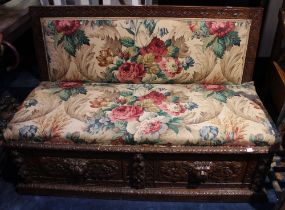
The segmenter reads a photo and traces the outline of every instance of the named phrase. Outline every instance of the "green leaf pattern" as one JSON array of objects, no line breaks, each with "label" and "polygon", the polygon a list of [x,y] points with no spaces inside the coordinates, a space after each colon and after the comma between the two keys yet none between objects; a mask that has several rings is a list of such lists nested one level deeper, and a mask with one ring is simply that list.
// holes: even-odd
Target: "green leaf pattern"
[{"label": "green leaf pattern", "polygon": [[[89,75],[98,64],[101,68],[102,74],[95,81],[130,83],[180,83],[205,82],[209,78],[200,78],[200,74],[206,77],[214,77],[210,74],[205,74],[199,71],[206,71],[202,54],[208,49],[212,51],[216,58],[213,65],[219,65],[218,59],[223,59],[226,51],[230,51],[233,46],[241,46],[242,41],[239,33],[241,26],[244,32],[245,24],[241,25],[239,21],[221,20],[210,21],[190,19],[170,21],[171,26],[165,25],[164,20],[149,18],[145,19],[141,18],[127,19],[113,20],[104,19],[78,20],[67,19],[57,20],[47,20],[45,31],[46,36],[50,36],[53,40],[54,48],[61,47],[72,57],[76,57],[79,49],[84,45],[89,45],[92,41],[92,47],[96,45],[101,47],[86,50],[87,55],[83,55],[86,51],[80,51],[80,55],[84,59],[76,60],[76,62],[85,61],[81,66],[85,66],[90,70],[84,69],[80,71],[86,71],[86,74],[79,74],[75,75],[77,70],[71,65],[67,64],[69,75],[72,70],[72,78],[82,75],[89,78],[97,78],[93,75]],[[48,52],[52,59],[48,64],[52,66],[55,52]],[[196,47],[201,47],[202,52],[190,48],[195,46],[191,44],[192,40]],[[224,74],[216,80],[222,80],[227,77]],[[73,58],[69,58],[69,62],[73,62]],[[175,21],[177,21],[178,28],[176,29]],[[104,43],[102,46],[96,41]],[[50,72],[56,77],[55,73]],[[242,64],[240,68],[242,72]],[[220,84],[223,82],[216,82]]]},{"label": "green leaf pattern", "polygon": [[[45,83],[35,90],[35,95],[31,95],[23,104],[22,110],[18,110],[25,115],[16,114],[12,122],[8,127],[12,131],[5,133],[13,139],[27,140],[37,142],[51,141],[55,135],[60,142],[69,143],[116,144],[125,145],[141,144],[172,145],[209,145],[213,146],[222,145],[252,145],[263,146],[273,144],[277,133],[272,123],[266,117],[259,104],[258,96],[249,84],[241,85],[202,85],[196,84],[175,86],[164,84],[103,84],[84,82],[56,82],[52,83]],[[38,118],[37,110],[46,109],[50,112]],[[51,133],[40,133],[46,126],[50,127]],[[45,102],[48,97],[54,98],[50,104]],[[55,108],[50,109],[49,105],[56,102]],[[29,118],[24,118],[26,114]]]},{"label": "green leaf pattern", "polygon": [[83,45],[89,45],[90,43],[90,41],[83,30],[79,29],[76,30],[72,33],[65,34],[62,32],[57,31],[55,21],[49,21],[48,23],[48,27],[50,31],[54,41],[56,47],[62,43],[64,48],[68,54],[74,57],[76,56],[76,49]]}]

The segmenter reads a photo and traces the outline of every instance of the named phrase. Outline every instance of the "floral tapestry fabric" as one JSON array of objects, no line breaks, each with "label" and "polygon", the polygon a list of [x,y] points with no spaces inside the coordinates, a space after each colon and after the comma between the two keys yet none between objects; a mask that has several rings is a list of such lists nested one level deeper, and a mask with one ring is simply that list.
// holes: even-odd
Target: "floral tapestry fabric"
[{"label": "floral tapestry fabric", "polygon": [[221,84],[226,83],[241,84],[251,22],[250,20],[217,19],[204,19],[190,18],[186,19],[172,18],[154,18],[150,19],[134,18],[109,19],[87,18],[43,18],[41,21],[44,34],[44,40],[46,48],[50,81],[63,81],[86,80],[94,82],[131,83],[186,83]]},{"label": "floral tapestry fabric", "polygon": [[[214,146],[227,145],[262,146],[275,144],[278,140],[275,128],[263,107],[255,91],[253,83],[247,83],[240,85],[177,84],[118,84],[83,82],[69,82],[59,81],[57,82],[42,82],[28,97],[22,104],[4,132],[6,141],[14,140],[18,141],[61,144],[88,144],[111,145],[130,145],[145,144],[171,146],[180,145],[190,146],[199,145],[210,145]],[[72,29],[67,32],[71,33]]]}]

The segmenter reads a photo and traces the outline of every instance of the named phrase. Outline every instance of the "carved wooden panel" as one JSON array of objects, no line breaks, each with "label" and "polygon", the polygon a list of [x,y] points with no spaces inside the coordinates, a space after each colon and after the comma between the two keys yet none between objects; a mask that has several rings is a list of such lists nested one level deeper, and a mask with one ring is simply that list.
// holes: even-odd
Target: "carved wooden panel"
[{"label": "carved wooden panel", "polygon": [[241,183],[243,178],[243,174],[246,168],[246,161],[160,161],[158,167],[159,175],[157,181],[174,183],[179,182],[183,182],[191,184],[192,182],[197,183],[195,182],[206,183],[211,183],[234,182]]},{"label": "carved wooden panel", "polygon": [[190,163],[186,161],[160,161],[158,165],[158,174],[157,181],[170,182],[187,182],[188,180],[188,173],[190,169]]},{"label": "carved wooden panel", "polygon": [[124,167],[122,160],[102,159],[91,159],[75,158],[53,157],[26,157],[23,162],[25,164],[21,164],[19,168],[19,174],[25,182],[39,182],[74,183],[88,183],[97,185],[106,184],[106,182],[111,181],[123,183],[127,185],[128,181],[126,175],[128,168]]},{"label": "carved wooden panel", "polygon": [[131,182],[131,186],[137,189],[141,189],[145,187],[146,174],[145,169],[145,160],[142,154],[135,154],[132,162],[132,166],[130,167],[132,176]]},{"label": "carved wooden panel", "polygon": [[252,161],[253,160],[247,162],[247,167],[244,178],[243,182],[246,183],[250,183],[252,181],[255,169],[256,169],[257,161],[254,160]]},{"label": "carved wooden panel", "polygon": [[146,173],[145,181],[146,187],[154,187],[155,185],[154,186],[155,182],[155,174],[154,161],[146,161],[145,164],[145,171],[146,169],[145,175]]},{"label": "carved wooden panel", "polygon": [[55,186],[58,190],[62,187],[73,193],[82,190],[92,189],[107,192],[113,192],[114,188],[118,196],[122,190],[128,189],[131,197],[136,195],[140,192],[147,192],[141,196],[145,196],[150,189],[158,192],[166,192],[170,195],[177,196],[184,190],[190,194],[197,193],[196,189],[204,195],[210,190],[216,190],[217,193],[226,188],[230,193],[244,188],[249,192],[260,192],[265,175],[269,168],[271,156],[258,154],[250,155],[212,155],[208,160],[203,154],[199,155],[187,155],[183,154],[175,155],[169,153],[169,155],[164,154],[124,153],[119,154],[109,153],[93,153],[88,154],[77,151],[59,153],[47,150],[39,152],[34,152],[30,150],[19,150],[12,151],[14,161],[18,168],[19,182],[21,186],[32,186],[37,190],[35,186],[51,189]]},{"label": "carved wooden panel", "polygon": [[244,160],[243,162],[237,161],[220,161],[215,163],[215,166],[213,166],[213,171],[212,169],[209,173],[209,177],[208,181],[210,182],[214,182],[218,183],[223,182],[242,182],[243,175],[246,167],[246,163]]}]

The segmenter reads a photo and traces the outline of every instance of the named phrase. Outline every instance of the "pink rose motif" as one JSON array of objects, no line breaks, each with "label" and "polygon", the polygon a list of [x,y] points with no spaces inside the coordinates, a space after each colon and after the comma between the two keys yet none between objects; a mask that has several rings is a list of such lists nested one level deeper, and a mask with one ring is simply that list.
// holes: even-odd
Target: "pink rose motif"
[{"label": "pink rose motif", "polygon": [[168,52],[165,43],[163,41],[156,37],[154,37],[147,47],[141,48],[140,51],[141,55],[149,54],[150,53],[154,55],[155,56],[155,60],[156,62],[160,62],[163,56],[166,56]]},{"label": "pink rose motif", "polygon": [[209,34],[214,35],[215,35],[220,38],[222,38],[235,28],[235,26],[234,22],[228,22],[230,21],[224,22],[219,22],[207,21],[206,24],[209,30]]},{"label": "pink rose motif", "polygon": [[162,58],[161,63],[160,61],[159,66],[164,73],[169,77],[172,78],[176,76],[177,74],[181,73],[182,69],[182,68],[181,64],[177,58],[168,57],[166,58]]},{"label": "pink rose motif", "polygon": [[165,133],[168,129],[168,125],[167,124],[169,121],[171,119],[164,116],[158,116],[157,114],[148,112],[144,112],[144,114],[143,115],[139,117],[139,121],[135,120],[135,121],[128,122],[126,129],[129,133],[134,135],[134,141],[139,142],[150,141],[157,140],[159,139],[161,134]]},{"label": "pink rose motif", "polygon": [[163,103],[159,105],[159,108],[171,115],[176,116],[177,116],[185,112],[186,110],[186,108],[178,102],[176,103]]},{"label": "pink rose motif", "polygon": [[198,30],[199,29],[199,25],[196,23],[192,23],[188,25],[190,26],[189,27],[192,32],[194,32]]},{"label": "pink rose motif", "polygon": [[118,70],[117,79],[121,82],[128,82],[139,83],[142,79],[145,74],[144,65],[142,64],[138,64],[134,62],[126,62],[120,66]]},{"label": "pink rose motif", "polygon": [[126,98],[117,98],[116,101],[117,103],[124,104],[127,102]]},{"label": "pink rose motif", "polygon": [[112,145],[124,145],[125,143],[124,139],[121,137],[120,137],[116,139],[111,142]]},{"label": "pink rose motif", "polygon": [[139,106],[135,106],[126,105],[118,107],[114,109],[113,109],[109,115],[110,118],[112,122],[121,121],[130,121],[138,119],[143,113],[143,108]]},{"label": "pink rose motif", "polygon": [[128,52],[120,52],[119,55],[120,58],[127,60],[130,58],[130,53]]},{"label": "pink rose motif", "polygon": [[151,134],[157,132],[161,129],[162,125],[162,124],[163,123],[158,120],[155,120],[151,121],[147,124],[146,122],[145,125],[142,126],[143,133],[146,134]]},{"label": "pink rose motif", "polygon": [[164,101],[166,97],[164,96],[165,95],[156,91],[152,91],[146,95],[143,96],[138,99],[141,101],[147,99],[153,100],[152,101],[156,104],[160,104]]},{"label": "pink rose motif", "polygon": [[205,84],[203,85],[204,89],[217,92],[225,90],[225,86],[221,85],[209,85]]},{"label": "pink rose motif", "polygon": [[80,26],[80,21],[76,20],[55,20],[54,23],[55,23],[56,31],[59,33],[63,33],[65,35],[70,35],[74,33]]},{"label": "pink rose motif", "polygon": [[63,89],[68,89],[81,87],[82,86],[82,82],[77,81],[79,82],[65,82],[63,81],[59,83],[59,87]]}]

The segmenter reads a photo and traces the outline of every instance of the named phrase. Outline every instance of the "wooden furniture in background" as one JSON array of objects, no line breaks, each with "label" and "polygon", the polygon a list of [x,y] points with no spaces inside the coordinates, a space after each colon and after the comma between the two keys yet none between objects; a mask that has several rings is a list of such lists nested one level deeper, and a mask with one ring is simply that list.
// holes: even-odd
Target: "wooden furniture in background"
[{"label": "wooden furniture in background", "polygon": [[39,5],[39,1],[37,0],[28,0],[22,1],[16,0],[12,0],[2,5],[0,5],[0,32],[3,33],[4,37],[5,40],[12,41],[16,40],[19,36],[23,34],[29,27],[30,29],[30,18],[28,12],[29,5],[30,6],[35,5]]}]

